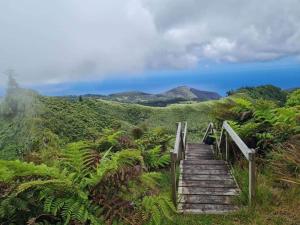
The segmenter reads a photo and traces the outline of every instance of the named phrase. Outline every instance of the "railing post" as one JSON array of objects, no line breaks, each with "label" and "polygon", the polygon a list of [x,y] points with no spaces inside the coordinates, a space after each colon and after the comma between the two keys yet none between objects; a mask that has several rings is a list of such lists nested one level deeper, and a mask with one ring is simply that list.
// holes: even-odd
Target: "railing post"
[{"label": "railing post", "polygon": [[223,130],[226,130],[222,127],[219,139],[218,148],[219,153],[218,151],[219,157],[220,155],[222,159],[223,157],[221,146],[223,136],[225,131]]},{"label": "railing post", "polygon": [[187,136],[187,122],[185,122],[185,124],[184,129],[182,134],[183,146],[183,159],[185,159],[186,148]]},{"label": "railing post", "polygon": [[228,156],[229,152],[227,151],[229,151],[228,146],[228,135],[226,131],[225,133],[225,160],[228,161]]},{"label": "railing post", "polygon": [[180,143],[181,148],[181,152],[179,161],[183,159],[184,159],[185,155],[185,150],[183,136],[184,136],[182,131],[181,130],[180,137],[180,141],[181,145]]},{"label": "railing post", "polygon": [[251,153],[249,153],[249,205],[252,205],[253,203],[253,199],[255,196],[255,183],[256,179],[255,174],[255,152],[253,149]]},{"label": "railing post", "polygon": [[177,186],[176,181],[176,154],[175,154],[172,152],[170,152],[171,162],[171,176],[172,192],[172,200],[175,206],[177,205],[177,189],[176,184]]}]

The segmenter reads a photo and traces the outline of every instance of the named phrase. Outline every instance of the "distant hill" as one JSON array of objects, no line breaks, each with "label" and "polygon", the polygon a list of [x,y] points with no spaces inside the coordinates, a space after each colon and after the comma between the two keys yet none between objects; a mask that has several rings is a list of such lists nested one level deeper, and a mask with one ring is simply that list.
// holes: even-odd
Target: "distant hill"
[{"label": "distant hill", "polygon": [[251,87],[243,87],[236,90],[227,92],[228,95],[241,94],[245,94],[249,96],[254,99],[263,99],[275,101],[279,103],[280,105],[284,105],[287,96],[287,92],[278,87],[277,87],[273,85],[259,85],[261,86]]},{"label": "distant hill", "polygon": [[213,100],[218,99],[221,97],[218,93],[214,92],[205,91],[194,89],[196,88],[191,88],[187,86],[179,86],[179,87],[172,89],[162,94],[165,96],[172,98],[180,98],[188,100],[194,100],[198,101]]},{"label": "distant hill", "polygon": [[290,93],[299,89],[300,89],[300,87],[295,87],[293,88],[289,88],[284,91],[288,91],[286,92]]},{"label": "distant hill", "polygon": [[[214,92],[200,90],[186,86],[181,86],[174,88],[165,92],[157,94],[153,94],[137,91],[132,91],[116,93],[111,94],[106,96],[102,95],[92,94],[82,95],[82,98],[90,98],[107,100],[120,102],[125,103],[132,103],[150,106],[165,106],[171,104],[189,101],[198,101],[196,102],[211,100],[215,100],[221,97],[218,93]],[[64,96],[62,97],[70,100],[80,98],[77,96]]]}]

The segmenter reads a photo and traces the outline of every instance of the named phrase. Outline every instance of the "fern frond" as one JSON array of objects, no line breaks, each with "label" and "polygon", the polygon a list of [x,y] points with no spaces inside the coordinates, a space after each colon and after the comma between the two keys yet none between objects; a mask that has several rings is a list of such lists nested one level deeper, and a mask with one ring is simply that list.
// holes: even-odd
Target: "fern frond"
[{"label": "fern frond", "polygon": [[161,168],[166,166],[169,165],[170,161],[170,157],[168,153],[161,153],[161,148],[160,146],[156,146],[155,148],[149,150],[145,150],[143,153],[145,164],[146,166],[149,170],[154,169]]},{"label": "fern frond", "polygon": [[142,205],[144,209],[148,215],[148,217],[150,224],[153,224],[158,225],[162,224],[162,221],[166,219],[170,221],[172,221],[172,214],[176,212],[171,200],[166,197],[162,196],[145,196],[142,202]]},{"label": "fern frond", "polygon": [[32,163],[22,162],[18,160],[13,161],[1,160],[0,161],[0,181],[10,182],[11,181],[16,177],[34,176],[45,177],[61,178],[64,179],[65,175],[64,173],[57,168],[53,167],[50,167],[43,164],[41,165],[35,165]]},{"label": "fern frond", "polygon": [[159,183],[162,178],[162,174],[158,172],[147,172],[149,173],[145,173],[141,175],[140,179],[145,186],[153,189],[158,186],[159,186]]},{"label": "fern frond", "polygon": [[86,179],[87,185],[94,186],[97,184],[109,173],[117,172],[117,171],[126,166],[130,166],[139,165],[143,164],[143,159],[141,155],[140,151],[134,150],[124,150],[113,154],[112,155],[110,159],[106,158],[102,159],[101,160],[95,172],[96,173],[91,174],[90,178]]},{"label": "fern frond", "polygon": [[66,188],[71,186],[71,183],[67,181],[69,180],[63,180],[54,179],[50,180],[36,180],[23,183],[18,186],[16,190],[16,195],[20,194],[20,193],[25,191],[29,189],[36,188],[42,188],[42,186],[49,185],[49,184],[58,186]]}]

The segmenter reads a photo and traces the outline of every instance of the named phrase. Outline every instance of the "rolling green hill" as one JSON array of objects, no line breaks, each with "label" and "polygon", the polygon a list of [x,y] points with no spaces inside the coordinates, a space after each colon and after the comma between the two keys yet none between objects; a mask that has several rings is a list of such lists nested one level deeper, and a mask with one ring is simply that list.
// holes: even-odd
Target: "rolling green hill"
[{"label": "rolling green hill", "polygon": [[99,99],[111,101],[115,101],[125,103],[132,103],[149,106],[163,107],[172,104],[179,103],[183,103],[188,101],[203,102],[201,101],[216,100],[222,98],[218,93],[214,92],[198,90],[194,88],[191,88],[187,86],[180,86],[175,88],[174,88],[165,92],[157,94],[151,94],[139,91],[130,91],[111,94],[106,96],[104,95],[92,94],[88,94],[81,96],[62,96],[61,98],[72,100],[85,99]]},{"label": "rolling green hill", "polygon": [[[200,134],[208,121],[207,112],[209,108],[210,102],[186,104],[176,104],[165,107],[152,107],[133,104],[129,104],[92,98],[88,98],[81,100],[73,100],[57,97],[46,97],[35,94],[29,96],[26,89],[21,89],[7,97],[10,105],[16,107],[15,112],[11,115],[7,104],[1,104],[0,129],[0,157],[5,158],[16,158],[24,153],[41,149],[48,145],[63,145],[70,142],[88,139],[99,134],[104,128],[121,128],[129,131],[133,128],[142,126],[151,128],[158,127],[164,127],[169,134],[174,134],[176,122],[181,121],[188,121],[190,125],[189,129],[191,133],[191,138],[199,138]],[[27,96],[24,102],[24,96]],[[19,97],[23,95],[23,99]]]}]

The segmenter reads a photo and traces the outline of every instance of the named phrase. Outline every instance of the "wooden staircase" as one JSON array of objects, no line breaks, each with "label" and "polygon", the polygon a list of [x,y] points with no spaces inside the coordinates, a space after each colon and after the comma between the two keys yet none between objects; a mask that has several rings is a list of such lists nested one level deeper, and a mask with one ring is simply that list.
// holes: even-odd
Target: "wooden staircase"
[{"label": "wooden staircase", "polygon": [[178,185],[178,212],[187,213],[224,213],[233,211],[238,209],[232,202],[232,197],[239,194],[239,190],[231,174],[227,163],[223,160],[215,160],[214,154],[210,145],[202,144],[187,144],[185,159],[182,160],[180,164],[180,175]]},{"label": "wooden staircase", "polygon": [[[255,153],[254,149],[249,149],[246,145],[233,130],[225,120],[222,127],[219,138],[216,138],[216,132],[212,123],[209,124],[201,143],[187,143],[188,130],[187,129],[187,122],[182,128],[182,123],[178,123],[177,131],[174,149],[170,152],[171,160],[172,192],[172,197],[174,205],[176,205],[179,213],[212,214],[220,214],[234,211],[238,209],[233,200],[234,196],[239,195],[240,190],[234,178],[231,173],[229,164],[227,163],[229,156],[229,146],[228,142],[229,136],[234,144],[235,143],[249,162],[249,203],[251,204],[252,200],[255,195],[255,163],[254,159]],[[215,138],[213,142],[207,140],[212,134]],[[177,181],[177,168],[179,166],[179,178]],[[207,144],[209,141],[211,145]]]}]

